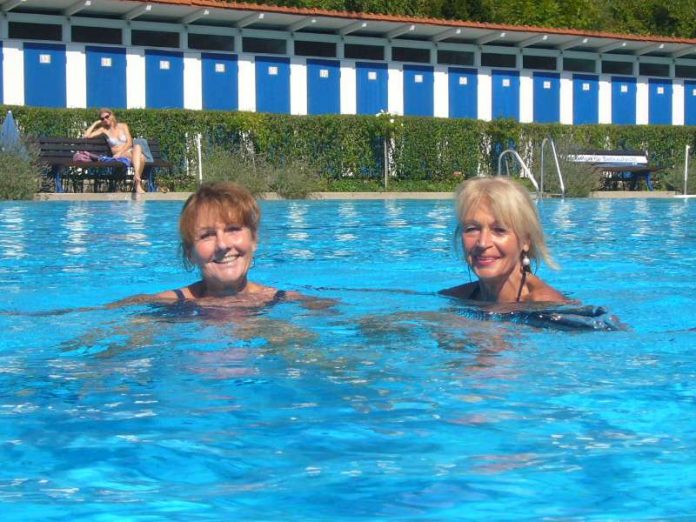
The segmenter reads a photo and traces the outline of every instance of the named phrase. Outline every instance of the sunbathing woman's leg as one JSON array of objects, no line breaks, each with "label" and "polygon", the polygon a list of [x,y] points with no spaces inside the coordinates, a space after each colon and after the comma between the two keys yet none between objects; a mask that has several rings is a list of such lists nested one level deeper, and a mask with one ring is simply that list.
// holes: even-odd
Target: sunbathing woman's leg
[{"label": "sunbathing woman's leg", "polygon": [[134,172],[134,178],[133,182],[134,186],[134,191],[140,193],[145,192],[142,187],[141,180],[142,182],[142,174],[144,170],[145,163],[145,159],[141,145],[137,144],[133,146],[131,153],[131,161],[133,166]]}]

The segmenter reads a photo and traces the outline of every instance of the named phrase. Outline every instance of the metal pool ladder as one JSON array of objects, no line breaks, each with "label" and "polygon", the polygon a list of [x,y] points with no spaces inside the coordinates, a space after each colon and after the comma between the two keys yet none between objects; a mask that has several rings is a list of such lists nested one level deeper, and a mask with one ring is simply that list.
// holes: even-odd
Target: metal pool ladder
[{"label": "metal pool ladder", "polygon": [[505,149],[500,155],[498,159],[498,170],[497,172],[498,176],[502,175],[502,169],[503,159],[505,155],[511,155],[519,164],[522,170],[522,177],[528,178],[532,183],[536,191],[538,200],[541,198],[540,187],[531,171],[527,166],[516,150],[512,149]]},{"label": "metal pool ladder", "polygon": [[517,151],[513,149],[507,149],[502,152],[498,159],[498,165],[497,176],[502,175],[503,158],[507,155],[511,155],[518,163],[522,170],[522,177],[526,177],[530,180],[536,191],[538,199],[542,199],[544,192],[544,150],[547,143],[551,144],[551,149],[553,156],[561,190],[560,196],[563,198],[565,195],[565,185],[563,180],[556,150],[554,142],[552,138],[548,137],[542,141],[541,151],[540,184],[536,179]]},{"label": "metal pool ladder", "polygon": [[546,137],[542,142],[541,148],[540,171],[540,192],[543,198],[544,188],[544,158],[545,160],[544,152],[546,143],[550,144],[555,166],[559,181],[560,193],[561,198],[565,198],[565,184],[562,175],[554,140],[550,137]]}]

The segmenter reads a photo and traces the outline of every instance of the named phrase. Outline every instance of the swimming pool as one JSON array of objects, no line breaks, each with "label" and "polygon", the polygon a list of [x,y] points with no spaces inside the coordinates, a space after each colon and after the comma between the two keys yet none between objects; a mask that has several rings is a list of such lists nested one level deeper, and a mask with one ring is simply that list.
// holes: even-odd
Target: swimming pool
[{"label": "swimming pool", "polygon": [[542,278],[585,303],[606,306],[631,327],[623,332],[566,332],[501,321],[475,321],[457,304],[432,292],[468,280],[466,268],[453,252],[453,213],[450,201],[264,201],[260,245],[252,280],[340,300],[334,310],[310,311],[288,302],[245,316],[139,306],[116,310],[76,311],[76,307],[100,305],[136,293],[173,288],[194,280],[177,261],[176,221],[181,202],[0,203],[0,323],[3,335],[0,341],[0,497],[4,520],[289,520],[634,519],[696,516],[696,397],[693,384],[696,377],[696,206],[692,200],[546,200],[539,206],[552,251],[562,271],[541,270]]}]

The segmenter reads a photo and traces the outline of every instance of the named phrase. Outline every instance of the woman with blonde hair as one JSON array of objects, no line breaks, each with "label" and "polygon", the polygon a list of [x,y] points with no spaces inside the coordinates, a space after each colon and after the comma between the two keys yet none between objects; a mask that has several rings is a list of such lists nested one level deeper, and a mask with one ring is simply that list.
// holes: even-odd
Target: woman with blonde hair
[{"label": "woman with blonde hair", "polygon": [[113,111],[107,108],[103,108],[99,110],[99,119],[92,123],[85,131],[83,135],[86,138],[94,138],[104,134],[106,138],[114,158],[128,160],[124,162],[128,167],[132,166],[134,171],[133,190],[137,193],[144,193],[141,182],[146,160],[141,145],[132,143],[134,142],[127,124],[118,121]]},{"label": "woman with blonde hair", "polygon": [[461,185],[456,195],[456,210],[459,223],[457,233],[461,240],[467,264],[476,275],[479,280],[440,291],[444,295],[476,301],[501,303],[522,302],[548,302],[565,303],[569,301],[566,297],[533,274],[531,268],[532,262],[539,264],[542,260],[552,267],[556,267],[548,251],[536,208],[527,191],[517,183],[501,177],[492,178],[482,177],[468,180]]}]

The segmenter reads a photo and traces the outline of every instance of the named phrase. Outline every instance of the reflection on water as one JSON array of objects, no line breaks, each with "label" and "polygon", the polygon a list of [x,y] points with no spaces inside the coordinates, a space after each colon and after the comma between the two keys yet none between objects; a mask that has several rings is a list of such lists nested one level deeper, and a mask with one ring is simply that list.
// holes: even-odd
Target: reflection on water
[{"label": "reflection on water", "polygon": [[[309,310],[292,301],[245,313],[220,307],[142,305],[118,310],[74,310],[74,294],[81,291],[86,305],[103,305],[109,285],[126,295],[139,292],[145,280],[159,282],[173,256],[179,205],[63,205],[0,207],[0,252],[5,266],[21,272],[21,286],[0,279],[3,295],[32,288],[34,299],[51,289],[50,303],[29,299],[17,307],[5,300],[0,307],[0,418],[1,500],[5,519],[87,520],[102,512],[115,519],[192,520],[297,520],[402,519],[465,520],[605,518],[627,520],[642,518],[664,519],[691,514],[696,436],[693,428],[694,316],[685,312],[694,308],[694,204],[546,200],[542,214],[563,270],[548,277],[581,294],[587,304],[606,304],[634,329],[603,332],[538,328],[539,314],[520,324],[500,310],[483,321],[467,306],[433,293],[463,273],[461,260],[449,255],[454,219],[451,202],[262,202],[265,227],[252,279],[338,300],[330,310]],[[664,266],[665,252],[651,247],[651,234],[668,235],[670,263],[665,269],[647,271],[646,266]],[[578,308],[569,320],[582,325],[599,318]],[[648,230],[632,236],[627,222],[648,218]],[[91,277],[60,272],[79,263]],[[71,309],[59,316],[43,312],[54,308]],[[37,261],[51,265],[44,273],[35,270]],[[171,278],[190,277],[176,267]],[[29,226],[38,215],[44,226]]]},{"label": "reflection on water", "polygon": [[608,241],[612,240],[617,227],[615,222],[613,221],[611,204],[611,200],[598,200],[596,212],[593,221],[597,235],[597,239],[601,241]]},{"label": "reflection on water", "polygon": [[309,235],[305,230],[307,227],[307,221],[306,219],[308,210],[307,205],[295,202],[289,204],[287,217],[288,231],[287,237],[292,240],[297,241],[304,241],[308,239]]},{"label": "reflection on water", "polygon": [[294,201],[289,203],[287,213],[287,232],[286,237],[292,241],[293,247],[288,249],[287,253],[291,258],[307,260],[314,258],[314,254],[309,248],[300,248],[300,246],[310,238],[307,228],[308,228],[307,220],[308,206],[304,203]]},{"label": "reflection on water", "polygon": [[[88,241],[87,234],[92,225],[90,207],[83,205],[79,206],[75,205],[68,208],[67,212],[62,223],[62,230],[67,236],[66,240],[67,246],[65,251],[65,255],[74,256],[85,254],[87,251],[87,245]],[[83,267],[72,265],[65,270],[81,270]]]},{"label": "reflection on water", "polygon": [[641,237],[648,236],[652,229],[653,219],[652,214],[649,208],[647,201],[642,199],[635,199],[633,212],[634,216],[631,220],[631,235],[635,237]]},{"label": "reflection on water", "polygon": [[[555,209],[553,212],[553,220],[555,227],[563,231],[568,230],[573,227],[573,223],[571,219],[571,205],[568,204],[563,200],[560,201],[555,204]],[[543,205],[546,203],[542,202],[541,204]]]},{"label": "reflection on water", "polygon": [[25,222],[24,210],[20,207],[16,206],[0,206],[0,248],[2,251],[2,256],[8,258],[23,258],[26,254],[24,241],[26,232],[24,228]]},{"label": "reflection on water", "polygon": [[385,200],[384,204],[386,212],[385,226],[392,228],[404,227],[408,224],[407,220],[401,217],[403,213],[403,207],[398,200]]},{"label": "reflection on water", "polygon": [[148,247],[152,245],[146,233],[146,229],[148,225],[148,215],[146,211],[146,202],[138,200],[129,202],[127,212],[123,218],[124,222],[127,226],[128,231],[124,236],[124,240],[136,246],[144,247]]},{"label": "reflection on water", "polygon": [[339,258],[348,258],[352,256],[353,252],[351,243],[359,239],[356,233],[360,228],[360,216],[357,211],[354,201],[342,201],[338,203],[337,216],[334,223],[335,227],[332,234],[336,244],[329,246],[331,249],[331,256]]},{"label": "reflection on water", "polygon": [[432,232],[430,249],[434,252],[449,252],[452,244],[453,239],[452,230],[454,227],[453,214],[450,202],[444,203],[439,202],[433,209],[426,214],[429,225],[428,229]]}]

